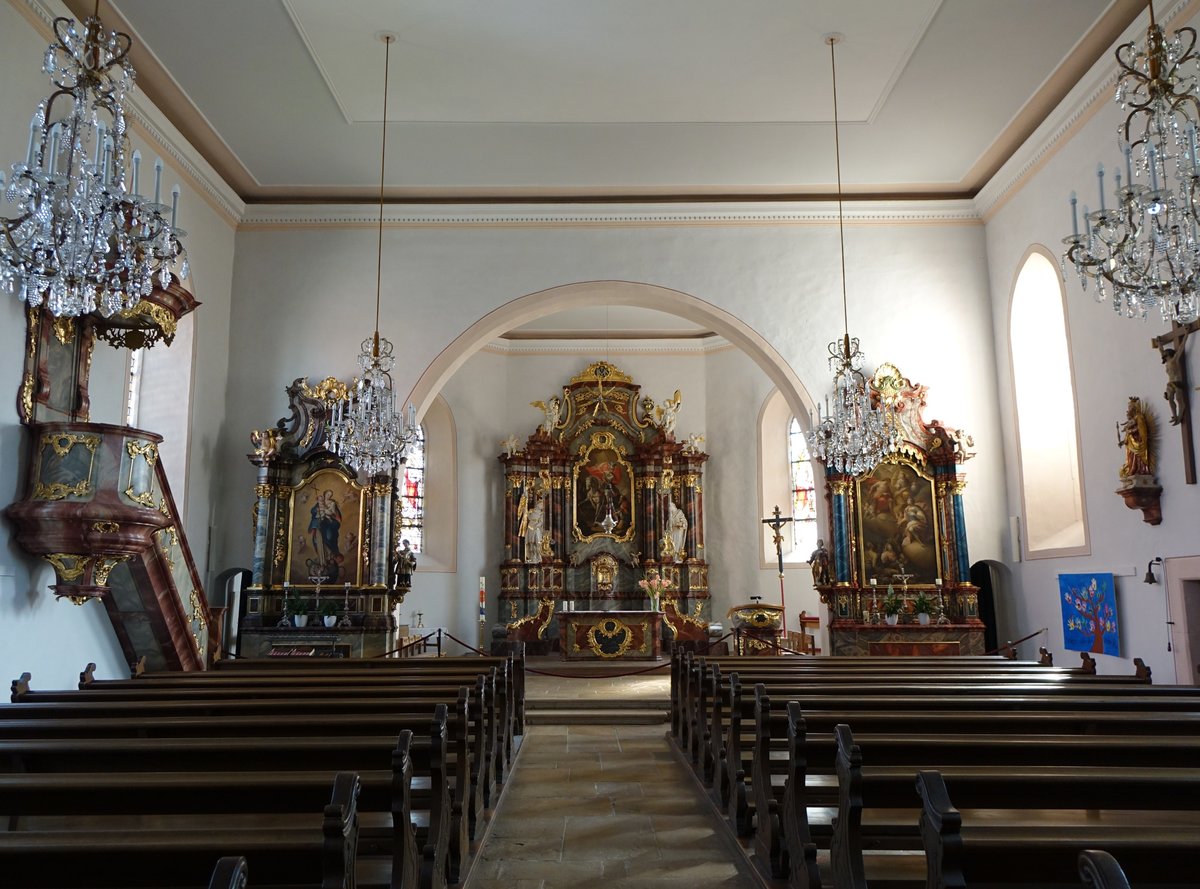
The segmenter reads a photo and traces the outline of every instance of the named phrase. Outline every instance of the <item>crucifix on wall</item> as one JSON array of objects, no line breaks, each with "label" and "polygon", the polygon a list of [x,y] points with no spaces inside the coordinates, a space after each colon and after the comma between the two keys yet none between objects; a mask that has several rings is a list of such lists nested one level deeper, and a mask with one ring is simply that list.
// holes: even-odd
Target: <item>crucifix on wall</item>
[{"label": "crucifix on wall", "polygon": [[1179,426],[1181,430],[1185,480],[1186,484],[1196,484],[1196,467],[1190,406],[1190,392],[1188,383],[1185,345],[1188,335],[1200,329],[1200,319],[1184,325],[1174,322],[1169,332],[1152,339],[1152,346],[1158,350],[1167,376],[1164,398],[1169,404],[1171,412],[1170,424]]}]

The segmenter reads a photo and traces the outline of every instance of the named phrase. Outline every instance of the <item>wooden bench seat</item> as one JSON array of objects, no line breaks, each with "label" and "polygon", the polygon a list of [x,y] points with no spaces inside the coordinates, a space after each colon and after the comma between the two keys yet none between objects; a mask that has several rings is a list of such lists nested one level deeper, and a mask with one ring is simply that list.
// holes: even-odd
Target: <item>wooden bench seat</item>
[{"label": "wooden bench seat", "polygon": [[1079,811],[1073,822],[1064,814],[1050,830],[1020,818],[1006,819],[996,812],[962,811],[955,808],[943,777],[937,770],[921,770],[916,777],[916,786],[923,804],[920,825],[927,869],[925,885],[931,889],[965,889],[974,885],[1050,886],[1072,883],[1082,850],[1100,848],[1114,856],[1132,885],[1161,887],[1195,887],[1196,864],[1200,859],[1200,831],[1192,822],[1173,825],[1132,810],[1123,819],[1107,822],[1094,817],[1092,811]]},{"label": "wooden bench seat", "polygon": [[188,886],[203,885],[196,877],[210,871],[213,862],[224,856],[240,855],[255,875],[255,886],[310,887],[317,889],[352,889],[360,883],[356,869],[359,779],[354,773],[341,773],[334,779],[332,796],[302,824],[284,829],[274,826],[258,828],[243,824],[236,829],[180,830],[63,830],[24,832],[0,832],[0,869],[5,885],[27,889],[51,889]]},{"label": "wooden bench seat", "polygon": [[[190,770],[199,775],[222,773],[233,767],[244,772],[330,773],[351,768],[371,777],[371,792],[362,802],[363,812],[376,812],[395,819],[407,804],[414,837],[428,880],[439,884],[456,881],[470,859],[466,819],[455,810],[451,796],[455,782],[447,777],[446,748],[448,741],[446,706],[437,705],[424,733],[387,737],[250,737],[118,738],[98,739],[82,737],[0,740],[0,773],[45,775],[77,772],[83,764],[94,772],[177,772]],[[387,795],[376,774],[390,775]],[[404,857],[404,844],[391,848],[392,855]]]},{"label": "wooden bench seat", "polygon": [[[1099,769],[1089,766],[1011,766],[983,760],[977,765],[945,766],[941,774],[952,789],[964,815],[974,822],[1018,824],[1040,831],[1074,828],[1082,823],[1111,831],[1133,825],[1177,830],[1191,828],[1200,840],[1200,769],[1114,766]],[[848,725],[836,728],[839,795],[830,844],[837,885],[864,887],[864,850],[884,848],[912,851],[923,859],[922,842],[918,827],[921,800],[911,780],[918,769],[936,762],[885,766],[864,765],[864,755]],[[1078,847],[1066,862],[1073,868]],[[814,829],[812,839],[820,845],[820,834]],[[809,808],[810,829],[815,827]]]}]

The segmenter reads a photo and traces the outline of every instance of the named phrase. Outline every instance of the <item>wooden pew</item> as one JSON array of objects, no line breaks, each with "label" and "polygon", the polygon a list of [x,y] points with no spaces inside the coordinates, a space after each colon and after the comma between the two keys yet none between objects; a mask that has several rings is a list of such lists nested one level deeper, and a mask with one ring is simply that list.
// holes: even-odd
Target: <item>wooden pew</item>
[{"label": "wooden pew", "polygon": [[[1030,830],[1049,831],[1081,821],[1087,824],[1192,827],[1200,841],[1200,769],[1137,766],[1105,767],[1007,765],[983,761],[971,765],[946,766],[941,773],[952,788],[959,805],[968,807],[974,816],[990,823],[1000,817],[1027,825]],[[936,763],[883,766],[864,765],[864,756],[847,725],[836,727],[838,792],[837,818],[825,818],[824,830],[832,829],[831,849],[835,885],[865,889],[873,861],[864,851],[865,847],[921,851],[921,834],[918,827],[920,797],[914,791],[912,779],[916,769]],[[882,863],[894,873],[901,859],[890,853]],[[925,856],[914,856],[924,878]],[[1067,870],[1076,862],[1074,854],[1062,863]]]},{"label": "wooden pew", "polygon": [[0,869],[6,885],[42,889],[85,886],[93,889],[198,885],[196,874],[209,872],[212,860],[237,853],[255,873],[256,886],[318,887],[322,889],[354,889],[357,883],[355,861],[358,832],[357,818],[358,778],[354,773],[340,773],[334,781],[332,797],[322,812],[314,812],[309,828],[283,830],[276,828],[256,829],[243,825],[236,829],[115,831],[111,830],[64,830],[28,832],[0,832]]},{"label": "wooden pew", "polygon": [[220,858],[214,868],[207,889],[246,889],[248,878],[248,870],[244,856],[225,856]]},{"label": "wooden pew", "polygon": [[[456,881],[465,869],[469,850],[464,819],[453,824],[446,758],[448,713],[445,705],[436,705],[426,732],[411,735],[406,757],[395,737],[263,737],[111,738],[100,741],[84,737],[0,740],[0,773],[76,773],[84,763],[93,771],[124,772],[169,772],[222,773],[233,767],[242,772],[312,772],[329,774],[352,768],[372,781],[372,793],[366,801],[374,805],[386,800],[382,813],[392,816],[394,825],[405,804],[405,787],[417,844],[421,851],[422,887]],[[403,844],[392,849],[392,855],[404,855]],[[421,783],[411,777],[413,772],[428,776]]]},{"label": "wooden pew", "polygon": [[[982,763],[1042,767],[1068,766],[1101,771],[1124,767],[1137,758],[1163,768],[1200,769],[1200,737],[1019,735],[999,736],[974,735],[860,734],[854,740],[870,755],[873,766],[902,766],[915,772],[915,763],[938,763],[945,767],[971,766]],[[789,702],[787,782],[778,814],[794,885],[812,885],[816,839],[807,816],[810,804],[827,804],[830,784],[826,781],[815,782],[818,798],[809,793],[810,774],[827,774],[836,760],[836,740],[832,734],[810,734],[798,703]]]},{"label": "wooden pew", "polygon": [[1193,824],[1146,823],[1143,814],[1133,812],[1118,822],[1105,823],[1085,811],[1074,821],[1062,817],[1051,831],[1032,824],[998,820],[982,821],[987,813],[964,813],[955,808],[941,774],[935,770],[921,770],[915,782],[923,805],[919,828],[923,839],[927,872],[925,885],[931,889],[966,889],[974,884],[1027,886],[1070,882],[1081,867],[1077,861],[1082,850],[1102,847],[1120,861],[1120,867],[1133,885],[1164,887],[1195,887],[1196,862],[1200,859],[1200,830]]},{"label": "wooden pew", "polygon": [[[132,680],[98,680],[94,678],[95,664],[89,664],[81,674],[80,690],[108,695],[110,699],[130,696],[136,692],[147,692],[176,699],[180,690],[237,688],[246,692],[302,685],[340,695],[350,688],[365,690],[369,688],[394,691],[429,685],[474,684],[478,675],[491,676],[495,668],[494,688],[488,697],[495,700],[498,713],[497,733],[504,743],[497,746],[493,766],[497,781],[501,781],[515,754],[518,734],[523,731],[524,711],[524,684],[523,661],[492,659],[490,664],[480,664],[481,658],[470,658],[465,666],[440,666],[443,659],[394,659],[363,661],[323,660],[314,664],[305,658],[300,666],[281,670],[268,669],[276,663],[270,660],[261,668],[221,673],[207,672],[144,674]],[[353,664],[380,663],[386,666],[354,669]],[[434,665],[415,670],[405,666],[417,663]],[[52,693],[34,692],[46,699],[63,699],[46,697]],[[332,667],[328,665],[350,663],[351,667]]]},{"label": "wooden pew", "polygon": [[[467,733],[461,741],[452,737],[451,758],[464,746],[469,757],[470,777],[467,810],[472,813],[472,837],[478,810],[491,807],[494,793],[498,719],[495,706],[489,706],[488,692],[495,686],[480,675],[469,695],[464,687],[440,686],[413,691],[409,689],[374,690],[374,697],[360,697],[361,688],[347,687],[335,698],[330,688],[310,689],[278,684],[267,697],[238,694],[236,688],[221,691],[199,689],[185,695],[173,690],[172,697],[121,695],[119,700],[110,700],[108,690],[94,694],[84,691],[40,692],[29,689],[29,673],[13,683],[13,699],[21,703],[0,706],[0,736],[45,736],[44,731],[60,736],[71,731],[69,720],[84,718],[101,720],[90,724],[89,731],[125,733],[144,718],[180,717],[174,722],[161,722],[161,731],[188,732],[190,726],[202,726],[205,717],[241,717],[246,719],[303,716],[319,722],[303,731],[326,729],[343,733],[372,734],[382,733],[367,720],[377,721],[390,714],[408,714],[425,720],[436,702],[452,702],[454,714],[460,709],[460,699],[466,699]],[[37,720],[69,721],[39,727]],[[458,722],[452,719],[451,733],[459,731]],[[286,722],[275,723],[282,730]]]}]

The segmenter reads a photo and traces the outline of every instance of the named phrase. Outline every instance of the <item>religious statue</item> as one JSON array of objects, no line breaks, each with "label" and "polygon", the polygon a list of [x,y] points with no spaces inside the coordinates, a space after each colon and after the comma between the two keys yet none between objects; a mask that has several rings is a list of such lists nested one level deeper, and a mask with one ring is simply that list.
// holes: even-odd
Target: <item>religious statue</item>
[{"label": "religious statue", "polygon": [[529,403],[544,413],[544,422],[539,425],[539,431],[549,434],[559,425],[562,406],[562,400],[555,396],[546,401],[539,400]]},{"label": "religious statue", "polygon": [[1181,425],[1188,411],[1188,398],[1185,359],[1182,341],[1178,347],[1170,345],[1160,345],[1159,348],[1162,362],[1167,375],[1166,387],[1163,395],[1170,407],[1171,412],[1170,425]]},{"label": "religious statue", "polygon": [[664,521],[663,554],[665,558],[672,558],[677,562],[682,561],[686,554],[686,538],[688,527],[688,521],[686,515],[675,503],[673,498],[668,493],[666,515]]},{"label": "religious statue", "polygon": [[309,561],[308,567],[312,576],[320,576],[327,582],[338,580],[339,570],[345,559],[341,552],[339,540],[343,515],[331,489],[326,489],[318,495],[310,511],[309,535],[316,558]]},{"label": "religious statue", "polygon": [[506,438],[501,440],[500,445],[504,452],[506,458],[511,458],[514,453],[520,452],[520,442],[515,434],[511,434]]},{"label": "religious statue", "polygon": [[250,437],[255,450],[255,456],[261,459],[268,459],[276,455],[278,448],[279,430],[274,428],[263,430],[252,430]]},{"label": "religious statue", "polygon": [[674,436],[677,420],[677,416],[681,403],[681,391],[676,389],[673,398],[666,399],[656,410],[656,424],[665,436]]},{"label": "religious statue", "polygon": [[410,540],[402,539],[400,549],[396,552],[395,571],[395,589],[404,592],[411,590],[412,576],[416,568],[416,557],[410,546]]},{"label": "religious statue", "polygon": [[529,491],[527,487],[518,511],[521,516],[519,532],[524,537],[524,562],[529,563],[541,563],[547,541],[543,541],[545,521],[545,504],[546,500],[544,492],[539,492],[531,506],[529,500]]},{"label": "religious statue", "polygon": [[830,570],[830,556],[823,539],[818,539],[816,548],[810,556],[808,563],[811,568],[814,586],[820,586],[829,584],[831,579]]},{"label": "religious statue", "polygon": [[1152,418],[1138,397],[1129,397],[1125,422],[1118,425],[1118,445],[1125,448],[1125,461],[1119,472],[1120,479],[1132,480],[1139,476],[1152,476],[1154,472],[1154,457],[1152,450],[1153,423]]}]

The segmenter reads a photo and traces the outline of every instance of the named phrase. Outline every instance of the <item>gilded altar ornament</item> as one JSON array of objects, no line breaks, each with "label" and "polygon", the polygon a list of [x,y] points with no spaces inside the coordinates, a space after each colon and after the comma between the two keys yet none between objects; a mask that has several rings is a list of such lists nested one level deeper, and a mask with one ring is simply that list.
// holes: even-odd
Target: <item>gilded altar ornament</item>
[{"label": "gilded altar ornament", "polygon": [[154,508],[154,501],[152,489],[139,493],[129,486],[123,492],[130,500],[137,504],[147,508]]},{"label": "gilded altar ornament", "polygon": [[[543,639],[548,630],[556,607],[556,601],[552,598],[544,597],[539,599],[538,608],[536,612],[506,624],[507,631],[516,631],[524,627],[529,627],[535,639]],[[516,612],[516,602],[510,602],[511,613],[515,618]]]},{"label": "gilded altar ornament", "polygon": [[[615,659],[624,656],[631,646],[634,638],[632,629],[622,621],[616,618],[608,618],[597,623],[588,629],[586,636],[589,647],[593,654],[603,659]],[[640,625],[644,635],[648,632],[648,625],[644,623]]]},{"label": "gilded altar ornament", "polygon": [[43,448],[48,444],[59,458],[64,458],[77,445],[82,445],[94,455],[100,444],[101,440],[99,436],[79,433],[46,433],[42,440]]},{"label": "gilded altar ornament", "polygon": [[120,530],[120,526],[117,522],[109,521],[97,521],[92,524],[92,530],[97,533],[106,534],[116,533]]},{"label": "gilded altar ornament", "polygon": [[733,606],[727,613],[727,619],[732,619],[737,627],[757,629],[781,629],[783,612],[782,606],[765,604]]},{"label": "gilded altar ornament", "polygon": [[52,331],[55,337],[61,345],[65,346],[69,344],[74,340],[76,333],[76,328],[75,319],[71,317],[55,317],[52,323]]},{"label": "gilded altar ornament", "polygon": [[318,383],[316,387],[309,387],[306,377],[301,385],[301,393],[308,398],[319,399],[331,404],[346,399],[349,394],[349,386],[331,375]]}]

